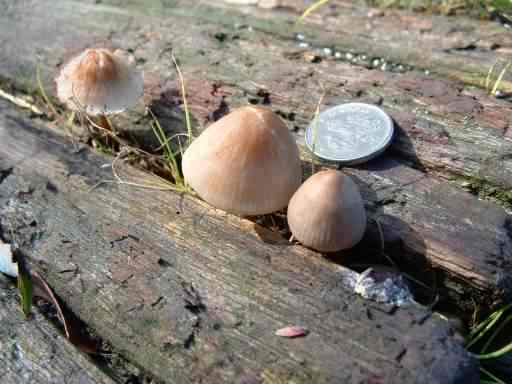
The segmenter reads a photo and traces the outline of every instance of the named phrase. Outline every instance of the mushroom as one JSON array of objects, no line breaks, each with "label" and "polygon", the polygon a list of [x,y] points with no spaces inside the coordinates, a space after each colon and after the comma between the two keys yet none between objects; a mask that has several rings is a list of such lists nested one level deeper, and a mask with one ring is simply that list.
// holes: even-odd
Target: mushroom
[{"label": "mushroom", "polygon": [[229,212],[241,215],[257,215],[270,213],[285,207],[293,194],[301,184],[302,172],[299,151],[294,139],[283,121],[269,109],[253,106],[246,106],[235,110],[210,126],[196,139],[184,153],[182,167],[185,180],[197,193],[204,200],[214,206]]},{"label": "mushroom", "polygon": [[64,66],[56,79],[57,97],[73,111],[79,110],[93,116],[99,115],[102,125],[109,129],[109,125],[105,115],[121,112],[135,104],[143,94],[143,74],[134,67],[133,60],[129,60],[125,53],[119,50],[113,52],[105,48],[88,49],[72,59]]},{"label": "mushroom", "polygon": [[310,177],[296,192],[291,199],[288,208],[287,217],[289,227],[294,237],[306,246],[322,252],[332,252],[353,247],[362,239],[366,228],[366,216],[363,202],[358,188],[351,178],[336,170],[325,170],[317,173]]}]

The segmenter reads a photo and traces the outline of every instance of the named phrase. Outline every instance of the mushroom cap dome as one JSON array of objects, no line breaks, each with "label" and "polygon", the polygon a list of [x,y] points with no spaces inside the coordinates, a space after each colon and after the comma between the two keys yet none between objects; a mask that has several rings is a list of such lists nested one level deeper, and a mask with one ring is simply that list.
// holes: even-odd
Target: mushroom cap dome
[{"label": "mushroom cap dome", "polygon": [[296,192],[290,201],[287,214],[288,224],[293,235],[306,246],[324,252],[331,252],[350,248],[358,243],[363,237],[366,227],[366,215],[363,202],[358,188],[351,178],[336,170],[328,170],[319,172],[310,177]]},{"label": "mushroom cap dome", "polygon": [[196,139],[184,153],[182,164],[183,173],[186,181],[205,201],[218,208],[241,215],[256,215],[270,213],[285,207],[293,194],[300,185],[302,176],[302,171],[298,148],[293,137],[282,120],[270,110],[262,107],[246,106],[235,110],[210,126]]},{"label": "mushroom cap dome", "polygon": [[99,48],[97,49],[88,49],[72,59],[63,67],[56,80],[58,98],[72,110],[83,110],[90,115],[109,114],[118,113],[135,105],[143,93],[143,73],[136,69],[125,53],[119,50],[113,52],[107,49]]}]

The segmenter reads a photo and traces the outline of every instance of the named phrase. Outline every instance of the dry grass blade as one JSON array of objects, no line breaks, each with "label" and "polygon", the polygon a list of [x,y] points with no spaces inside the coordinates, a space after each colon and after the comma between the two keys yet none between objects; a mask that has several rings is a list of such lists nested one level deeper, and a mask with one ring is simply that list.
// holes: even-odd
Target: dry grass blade
[{"label": "dry grass blade", "polygon": [[34,105],[18,97],[12,95],[0,89],[0,97],[5,99],[18,106],[25,109],[28,109],[33,113],[37,115],[43,115],[44,113],[38,108]]},{"label": "dry grass blade", "polygon": [[319,116],[321,107],[326,94],[326,90],[322,84],[320,84],[320,86],[322,90],[322,94],[319,99],[317,103],[317,104],[313,118],[313,127],[312,131],[313,139],[312,137],[311,162],[311,174],[313,175],[315,172],[315,150],[317,139],[318,118]]},{"label": "dry grass blade", "polygon": [[175,57],[171,52],[171,57],[174,64],[179,77],[181,90],[185,113],[186,122],[188,137],[188,144],[191,144],[193,138],[192,133],[192,129],[188,105],[186,93],[185,81],[183,75]]},{"label": "dry grass blade", "polygon": [[485,80],[485,87],[486,91],[490,91],[490,89],[491,79],[495,68],[497,64],[498,63],[494,63],[489,69]]},{"label": "dry grass blade", "polygon": [[331,0],[319,0],[317,1],[307,8],[299,18],[298,21],[301,22],[312,13],[325,4]]},{"label": "dry grass blade", "polygon": [[492,96],[496,96],[497,92],[502,81],[504,76],[509,68],[512,64],[512,62],[508,62],[502,70],[499,75],[495,83],[491,92]]},{"label": "dry grass blade", "polygon": [[41,275],[34,270],[31,274],[34,290],[33,297],[39,297],[53,305],[56,311],[58,320],[62,323],[66,337],[76,346],[85,353],[94,354],[98,354],[99,345],[88,336],[84,334],[81,325],[72,314],[68,312],[64,309],[55,295],[52,289]]},{"label": "dry grass blade", "polygon": [[63,325],[66,336],[69,340],[71,334],[68,323],[65,317],[60,304],[54,294],[52,290],[46,282],[38,272],[34,271],[32,272],[33,290],[33,295],[41,298],[51,303],[55,307],[57,314],[57,316]]}]

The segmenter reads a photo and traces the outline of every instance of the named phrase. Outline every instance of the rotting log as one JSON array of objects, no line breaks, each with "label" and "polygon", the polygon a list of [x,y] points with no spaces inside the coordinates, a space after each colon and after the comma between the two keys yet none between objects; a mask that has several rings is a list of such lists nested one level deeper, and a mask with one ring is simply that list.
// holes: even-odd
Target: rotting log
[{"label": "rotting log", "polygon": [[[214,210],[188,196],[109,183],[90,188],[111,177],[111,171],[103,166],[110,159],[83,149],[77,152],[70,143],[0,101],[0,160],[4,176],[0,188],[0,214],[2,231],[8,242],[15,240],[34,268],[39,269],[71,310],[130,360],[165,383],[277,383],[284,382],[307,383],[478,383],[478,365],[463,348],[461,339],[444,320],[419,305],[396,309],[364,300],[348,290],[342,281],[349,271],[302,247],[264,242],[252,223]],[[310,335],[301,339],[284,340],[274,335],[275,330],[290,324],[300,324],[310,330]],[[123,165],[123,176],[131,180],[150,180],[139,171]]]},{"label": "rotting log", "polygon": [[[509,126],[509,102],[488,97],[485,93],[457,82],[424,75],[414,70],[404,74],[376,71],[331,59],[313,60],[281,31],[273,33],[271,28],[278,28],[283,14],[255,12],[258,18],[242,15],[243,8],[232,10],[201,5],[190,7],[188,2],[147,2],[144,8],[137,2],[129,2],[121,8],[112,1],[104,1],[100,4],[63,0],[54,2],[24,1],[7,5],[7,11],[0,17],[5,28],[5,48],[0,61],[0,76],[20,86],[25,80],[34,86],[36,58],[39,58],[47,90],[58,65],[76,49],[105,40],[132,52],[147,72],[147,100],[165,126],[172,125],[181,129],[175,118],[180,102],[167,52],[173,48],[186,75],[191,108],[199,124],[204,125],[236,106],[249,102],[266,104],[287,119],[299,142],[303,142],[303,132],[322,94],[320,83],[325,86],[325,106],[355,100],[380,104],[396,119],[398,131],[389,156],[376,159],[366,167],[345,169],[360,181],[370,212],[382,223],[386,249],[400,265],[403,260],[422,272],[431,265],[447,274],[440,286],[454,286],[453,282],[463,281],[478,290],[474,296],[463,286],[456,289],[465,301],[489,302],[489,296],[512,292],[510,280],[512,246],[510,216],[496,204],[481,201],[443,179],[458,177],[498,186],[498,194],[510,203],[509,189],[512,184],[512,145]],[[131,132],[140,130],[149,135],[149,121],[139,110],[117,121],[120,128],[127,127]],[[441,25],[478,22],[440,17],[436,19]],[[477,34],[499,27],[483,24],[482,30],[473,29],[465,35]],[[378,237],[376,225],[372,224],[368,233]],[[419,43],[409,49],[429,50]],[[318,27],[316,33],[322,35],[322,28]]]},{"label": "rotting log", "polygon": [[25,319],[19,307],[18,294],[13,284],[0,274],[0,375],[4,384],[30,384],[34,383],[43,384],[58,383],[81,384],[111,384],[115,383],[108,376],[97,368],[86,356],[82,354],[67,340],[36,310],[33,316],[29,319]]},{"label": "rotting log", "polygon": [[[280,36],[289,36],[290,27],[303,34],[306,42],[321,50],[325,47],[337,50],[343,54],[350,53],[350,61],[363,66],[372,66],[373,59],[380,58],[392,63],[410,66],[479,86],[484,84],[490,68],[496,64],[501,69],[509,60],[509,56],[512,49],[512,38],[507,27],[494,22],[484,22],[465,17],[451,17],[423,14],[391,9],[379,10],[366,7],[359,2],[343,0],[332,0],[327,4],[317,9],[302,22],[298,23],[298,18],[310,3],[302,0],[277,0],[274,5],[280,12],[273,12],[261,7],[233,5],[223,0],[213,0],[208,4],[243,13],[247,18],[247,23],[255,27]],[[512,91],[511,74],[506,74],[501,88],[509,92]],[[255,17],[266,21],[252,21]]]},{"label": "rotting log", "polygon": [[[40,64],[47,91],[51,92],[57,66],[81,48],[103,42],[132,51],[147,73],[147,100],[149,105],[156,99],[168,109],[180,101],[168,88],[175,88],[173,69],[167,53],[172,49],[179,59],[188,81],[190,101],[203,125],[229,107],[246,103],[264,101],[287,118],[300,137],[325,88],[324,106],[355,100],[381,104],[394,118],[399,128],[392,149],[414,167],[478,186],[485,182],[499,190],[493,194],[511,205],[512,197],[508,192],[512,187],[512,131],[510,119],[510,101],[489,97],[483,90],[469,87],[464,82],[447,80],[414,70],[402,74],[370,69],[319,55],[312,50],[298,47],[289,26],[292,16],[282,12],[259,11],[251,7],[251,17],[242,13],[246,8],[225,9],[218,6],[223,2],[214,2],[215,7],[198,4],[191,7],[190,3],[150,1],[141,6],[139,2],[131,2],[121,8],[113,1],[103,1],[99,4],[66,0],[47,2],[25,0],[3,6],[7,9],[2,15],[3,53],[0,62],[0,78],[37,93],[35,77],[36,63]],[[436,49],[432,46],[451,27],[457,39],[476,41],[495,38],[500,25],[456,18],[434,17],[433,28],[440,31],[433,37],[423,33],[408,33],[407,38],[412,40],[406,51],[435,57]],[[346,5],[338,21],[326,24],[351,31],[360,29],[364,12]],[[390,54],[395,52],[401,24],[397,22],[384,50]],[[135,133],[149,124],[138,113],[127,123]],[[403,17],[417,17],[402,11],[390,11],[390,17],[378,18],[388,27],[395,22],[394,12]],[[311,29],[328,42],[331,35],[320,24]],[[464,50],[451,55],[470,63],[474,55]],[[421,60],[433,73],[436,66]],[[384,29],[377,34],[385,37]],[[483,56],[488,58],[495,49]]]}]

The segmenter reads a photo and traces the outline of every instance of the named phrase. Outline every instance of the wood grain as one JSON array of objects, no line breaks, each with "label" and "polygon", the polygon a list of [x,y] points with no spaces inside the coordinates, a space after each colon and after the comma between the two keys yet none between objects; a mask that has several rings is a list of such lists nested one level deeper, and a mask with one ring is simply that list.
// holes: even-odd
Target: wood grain
[{"label": "wood grain", "polygon": [[[386,249],[399,265],[410,264],[406,269],[422,276],[438,275],[439,285],[459,294],[457,300],[460,307],[489,300],[481,292],[498,297],[512,293],[510,280],[512,245],[509,216],[498,204],[483,202],[457,187],[461,181],[471,186],[483,184],[494,188],[502,204],[510,204],[509,188],[512,184],[512,142],[508,136],[509,102],[491,98],[481,91],[466,87],[463,83],[425,75],[417,70],[405,74],[377,71],[330,59],[311,62],[307,50],[300,49],[296,41],[269,29],[281,27],[282,13],[255,12],[250,21],[243,8],[229,9],[198,4],[192,7],[176,1],[172,7],[156,0],[143,7],[137,2],[129,2],[121,9],[117,3],[105,1],[100,4],[63,0],[56,2],[32,2],[27,0],[7,7],[5,24],[7,44],[0,62],[0,74],[18,84],[27,81],[34,85],[35,59],[39,57],[43,76],[49,84],[58,64],[79,48],[105,40],[132,52],[146,72],[146,100],[170,133],[184,130],[180,98],[168,52],[172,48],[179,59],[186,78],[190,105],[197,125],[204,126],[233,108],[250,102],[267,105],[286,119],[299,143],[303,143],[304,131],[325,88],[325,107],[347,101],[364,101],[382,105],[395,119],[398,132],[388,156],[376,159],[366,167],[347,169],[362,185],[372,217],[382,222]],[[141,107],[116,120],[116,126],[144,140],[152,136],[149,119]],[[362,253],[371,254],[379,235],[373,221]],[[40,14],[47,14],[53,23],[41,22]],[[360,11],[348,7],[346,11],[361,16]],[[442,25],[454,19],[436,18]],[[445,179],[456,179],[452,185]],[[468,285],[477,291],[469,293]],[[19,48],[18,41],[27,41]],[[24,22],[12,24],[11,19]],[[458,284],[465,281],[465,289]]]},{"label": "wood grain", "polygon": [[[337,2],[338,16],[330,16],[331,8],[325,6],[311,20],[312,26],[291,24],[300,6],[289,4],[279,12],[240,7],[225,7],[221,1],[205,3],[174,2],[148,1],[144,7],[136,1],[126,3],[122,8],[113,0],[94,4],[69,0],[41,1],[24,0],[16,3],[6,2],[2,22],[4,45],[0,67],[0,78],[37,93],[35,75],[38,63],[49,94],[53,93],[53,80],[58,66],[82,48],[93,45],[117,46],[132,52],[146,73],[146,102],[154,107],[170,129],[180,129],[179,114],[176,110],[180,103],[169,53],[172,49],[179,59],[187,81],[191,106],[198,123],[204,125],[226,110],[249,102],[264,102],[283,115],[302,140],[303,130],[313,114],[319,99],[325,91],[323,108],[348,101],[362,101],[381,105],[396,120],[398,132],[392,148],[395,153],[413,166],[478,188],[483,183],[499,189],[492,193],[510,206],[512,197],[508,192],[512,186],[512,132],[510,117],[510,101],[498,100],[456,78],[456,70],[464,70],[484,81],[499,49],[476,49],[478,56],[473,51],[452,48],[472,43],[477,44],[508,46],[505,29],[495,23],[483,23],[470,19],[435,16],[420,16],[402,11],[388,11],[384,16],[367,22],[376,24],[369,37],[365,34],[367,10]],[[368,68],[353,60],[338,60],[321,52],[325,47],[334,52],[338,43],[364,50],[381,47],[385,54],[365,53],[367,57],[377,58],[392,56],[400,52],[413,69],[399,73]],[[121,122],[143,142],[148,140],[147,120],[141,118],[142,108],[130,120]],[[300,47],[294,35],[304,29],[323,43],[316,46]],[[432,32],[423,32],[414,26],[424,19],[432,24]],[[455,60],[451,65],[428,61],[439,56]],[[430,71],[429,75],[413,66],[421,64]],[[359,39],[367,39],[366,44],[361,45]],[[329,22],[319,23],[324,16]]]},{"label": "wood grain", "polygon": [[[77,315],[131,360],[162,381],[172,383],[271,383],[275,382],[356,383],[382,382],[393,383],[478,383],[478,369],[447,322],[418,305],[395,310],[383,305],[363,300],[348,290],[343,281],[351,272],[299,246],[264,242],[251,222],[220,213],[187,196],[108,183],[91,190],[92,186],[112,175],[103,165],[110,160],[83,149],[77,153],[69,143],[0,103],[2,110],[0,125],[0,157],[2,166],[13,168],[0,187],[0,214],[3,234],[14,233],[16,241],[35,267],[40,269],[56,292]],[[285,340],[274,335],[275,331],[289,325],[302,325],[311,332],[306,338]],[[122,166],[123,176],[131,180],[147,180],[142,173]]]},{"label": "wood grain", "polygon": [[33,317],[26,320],[20,309],[17,292],[12,283],[8,282],[4,276],[0,274],[0,373],[4,384],[26,384],[33,383],[48,384],[52,383],[87,384],[111,384],[115,383],[109,377],[98,369],[86,356],[82,354],[71,344],[36,310]]}]

